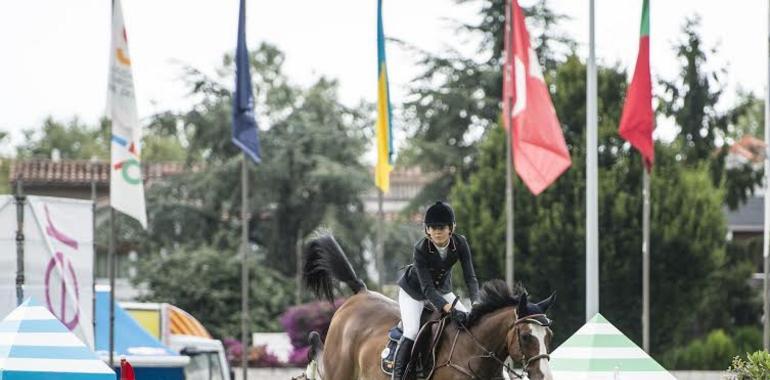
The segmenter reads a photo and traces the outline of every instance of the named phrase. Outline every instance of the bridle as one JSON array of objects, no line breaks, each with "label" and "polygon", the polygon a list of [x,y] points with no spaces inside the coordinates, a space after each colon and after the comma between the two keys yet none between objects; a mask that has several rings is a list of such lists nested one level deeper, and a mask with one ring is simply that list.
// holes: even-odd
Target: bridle
[{"label": "bridle", "polygon": [[[543,327],[549,327],[553,322],[544,314],[534,314],[518,319],[514,324],[514,326],[521,324],[536,324]],[[516,330],[517,336],[517,341],[521,355],[522,368],[527,369],[532,362],[542,359],[550,360],[550,355],[547,353],[535,355],[529,358],[525,357],[522,345],[521,333],[518,329]]]},{"label": "bridle", "polygon": [[[524,375],[520,375],[503,360],[494,352],[488,349],[463,325],[459,325],[460,329],[458,329],[454,337],[447,361],[435,367],[434,371],[439,368],[444,367],[449,367],[467,376],[472,379],[478,379],[485,380],[490,378],[481,378],[476,371],[470,365],[470,359],[478,358],[483,359],[490,359],[498,363],[510,374],[522,380]],[[535,324],[546,327],[550,326],[552,322],[545,314],[534,314],[517,319],[512,325],[510,329],[516,329],[517,341],[521,355],[521,362],[523,371],[527,373],[527,368],[534,362],[543,359],[550,360],[550,355],[546,353],[533,356],[529,358],[525,356],[521,341],[520,331],[517,326],[524,324]],[[468,360],[469,364],[467,368],[452,362],[452,357],[461,331],[466,332],[476,346],[482,350],[485,354],[473,356]],[[504,377],[500,376],[491,379],[504,379]],[[506,347],[508,347],[508,339],[506,336]],[[515,360],[515,358],[510,359]]]}]

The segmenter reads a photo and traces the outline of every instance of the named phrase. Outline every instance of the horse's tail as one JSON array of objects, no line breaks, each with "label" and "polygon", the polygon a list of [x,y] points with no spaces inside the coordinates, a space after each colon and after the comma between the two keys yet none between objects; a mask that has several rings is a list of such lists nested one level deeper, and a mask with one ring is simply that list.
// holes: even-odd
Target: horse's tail
[{"label": "horse's tail", "polygon": [[324,296],[333,303],[333,279],[341,281],[345,283],[356,293],[367,289],[363,281],[359,279],[343,251],[332,235],[326,234],[312,240],[307,245],[304,252],[304,259],[303,278],[305,286],[319,296]]}]

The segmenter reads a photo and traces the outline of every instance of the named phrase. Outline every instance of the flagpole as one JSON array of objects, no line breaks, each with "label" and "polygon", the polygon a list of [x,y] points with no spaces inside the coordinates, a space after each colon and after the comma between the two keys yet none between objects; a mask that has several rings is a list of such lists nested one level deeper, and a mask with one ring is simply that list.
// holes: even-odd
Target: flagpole
[{"label": "flagpole", "polygon": [[763,346],[765,350],[770,349],[770,303],[768,291],[768,287],[770,268],[770,199],[770,187],[768,183],[768,178],[770,178],[770,141],[770,5],[768,8],[768,66],[765,102],[765,117],[764,136],[766,147],[765,146],[764,179],[765,184],[764,201],[764,220],[763,243],[764,271],[763,302],[764,321],[763,328]]},{"label": "flagpole", "polygon": [[302,298],[302,258],[303,232],[301,228],[297,232],[297,238],[295,246],[296,266],[296,270],[295,281],[296,285],[295,298],[295,304],[300,305]]},{"label": "flagpole", "polygon": [[381,292],[383,289],[385,275],[384,264],[384,210],[383,206],[384,200],[384,194],[381,188],[377,188],[378,192],[378,214],[377,239],[375,257],[378,274],[378,286]]},{"label": "flagpole", "polygon": [[24,209],[26,198],[23,193],[22,177],[18,176],[16,180],[16,190],[15,199],[17,215],[16,247],[17,255],[16,293],[17,299],[17,306],[20,306],[24,302],[23,287],[25,282],[25,278],[24,274],[25,270],[24,265],[24,243],[25,239],[24,234]]},{"label": "flagpole", "polygon": [[[108,273],[110,288],[109,313],[109,326],[108,331],[109,339],[109,364],[110,368],[114,368],[114,311],[115,289],[115,268],[114,264],[115,234],[115,211],[112,205],[113,188],[112,187],[112,170],[110,170],[110,211],[108,257]],[[114,0],[111,0],[111,24],[115,23],[115,11]],[[114,24],[110,26],[114,29]],[[111,145],[111,151],[114,149]],[[109,113],[112,117],[112,112]]]},{"label": "flagpole", "polygon": [[506,214],[506,283],[512,288],[515,279],[514,274],[514,222],[513,185],[512,162],[512,146],[511,133],[512,125],[506,131]]},{"label": "flagpole", "polygon": [[[503,114],[504,122],[508,127],[506,131],[506,202],[505,206],[506,210],[506,244],[505,248],[506,252],[506,282],[508,286],[512,288],[515,280],[514,271],[514,228],[513,195],[512,150],[512,129],[511,114]],[[506,0],[505,48],[505,54],[509,57],[511,53],[511,47],[510,40],[512,16],[511,13],[511,0]],[[512,110],[513,106],[510,97],[503,100],[508,103],[508,111]],[[503,107],[504,111],[507,108]]]},{"label": "flagpole", "polygon": [[589,55],[587,65],[587,126],[586,203],[586,321],[590,320],[599,310],[599,269],[598,246],[598,178],[597,155],[597,71],[595,61],[595,29],[594,0],[590,0],[589,11]]},{"label": "flagpole", "polygon": [[96,264],[97,260],[96,249],[96,191],[95,164],[96,160],[93,156],[89,162],[89,167],[91,182],[92,217],[92,247],[93,251],[92,268],[92,284],[91,288],[92,294],[92,327],[95,335],[96,327]]},{"label": "flagpole", "polygon": [[114,209],[111,205],[110,210],[110,226],[108,258],[108,267],[110,290],[109,315],[109,362],[110,368],[114,368],[114,360],[113,356],[114,350],[114,327],[115,289],[115,272],[116,268],[115,263],[115,230],[116,232],[115,220],[116,214]]},{"label": "flagpole", "polygon": [[247,371],[248,367],[247,357],[248,359],[248,338],[247,325],[249,320],[248,279],[249,274],[248,270],[247,261],[248,233],[248,213],[247,209],[248,195],[247,155],[243,152],[241,167],[242,196],[241,205],[241,218],[242,222],[241,235],[241,244],[242,264],[241,279],[242,307],[241,330],[241,338],[243,347],[242,354],[242,380],[248,379]]},{"label": "flagpole", "polygon": [[650,228],[650,174],[643,163],[643,240],[642,248],[643,258],[643,306],[642,317],[643,339],[643,350],[649,354],[650,350],[649,333],[650,335],[649,314],[650,307],[649,300],[650,268],[650,244],[649,240]]}]

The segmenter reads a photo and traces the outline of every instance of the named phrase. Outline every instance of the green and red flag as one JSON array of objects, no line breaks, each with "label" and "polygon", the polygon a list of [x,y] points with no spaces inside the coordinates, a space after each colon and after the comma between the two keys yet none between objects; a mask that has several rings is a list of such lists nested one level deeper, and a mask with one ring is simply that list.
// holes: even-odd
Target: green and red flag
[{"label": "green and red flag", "polygon": [[645,165],[649,171],[654,161],[654,149],[652,135],[654,127],[654,116],[652,106],[652,87],[651,83],[649,45],[650,41],[649,32],[649,0],[643,0],[639,49],[636,65],[633,77],[627,93],[619,128],[619,134],[640,152],[643,157]]}]

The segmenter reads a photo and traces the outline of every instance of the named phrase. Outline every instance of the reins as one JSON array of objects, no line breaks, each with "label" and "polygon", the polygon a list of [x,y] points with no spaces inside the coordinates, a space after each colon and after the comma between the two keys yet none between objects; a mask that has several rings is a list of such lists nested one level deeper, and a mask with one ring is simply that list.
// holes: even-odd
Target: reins
[{"label": "reins", "polygon": [[[470,359],[478,358],[483,359],[492,359],[508,371],[507,372],[520,379],[525,377],[519,374],[512,368],[502,360],[492,351],[486,348],[471,332],[465,325],[459,325],[460,329],[458,329],[452,341],[448,358],[446,362],[436,366],[434,370],[443,367],[449,367],[473,379],[485,380],[490,378],[482,378],[477,373],[470,365]],[[452,357],[461,331],[465,331],[478,348],[482,350],[485,354],[473,356],[468,360],[469,364],[467,368],[452,362]],[[534,314],[516,320],[513,325],[515,329],[518,325],[526,323],[531,323],[543,326],[550,326],[551,322],[544,314]],[[550,354],[540,354],[527,358],[523,353],[520,336],[518,340],[519,351],[522,353],[521,362],[523,372],[527,372],[527,367],[532,363],[541,359],[550,359]],[[492,379],[505,379],[502,375]],[[521,334],[518,330],[516,334]]]}]

